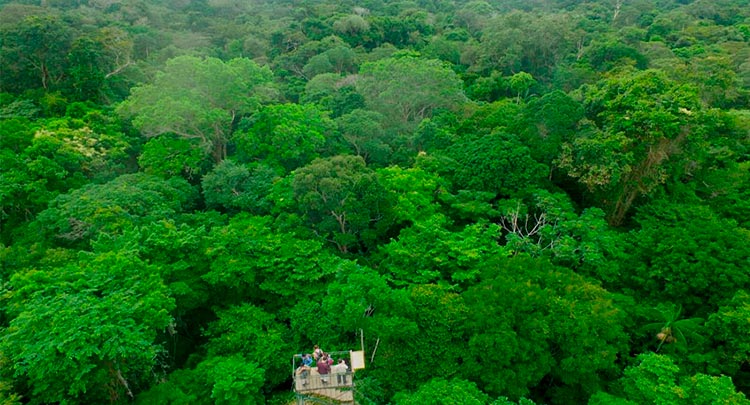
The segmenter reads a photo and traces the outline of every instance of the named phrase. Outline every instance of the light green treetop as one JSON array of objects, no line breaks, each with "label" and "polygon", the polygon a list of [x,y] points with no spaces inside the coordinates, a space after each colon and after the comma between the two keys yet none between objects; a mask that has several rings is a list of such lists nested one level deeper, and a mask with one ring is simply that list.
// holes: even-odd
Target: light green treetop
[{"label": "light green treetop", "polygon": [[271,99],[275,93],[270,86],[272,74],[269,68],[260,66],[247,58],[236,58],[225,63],[215,58],[199,58],[191,56],[179,56],[168,61],[163,71],[158,72],[153,82],[133,88],[130,96],[118,109],[121,114],[132,117],[134,125],[146,136],[156,136],[171,132],[185,138],[198,138],[206,152],[210,152],[217,164],[226,157],[226,145],[236,120],[243,115],[254,112],[262,102]]},{"label": "light green treetop", "polygon": [[460,78],[441,61],[417,58],[412,56],[403,56],[366,63],[361,66],[357,88],[364,96],[368,107],[407,127],[417,124],[424,118],[431,116],[435,108],[455,108],[466,99],[463,92]]}]

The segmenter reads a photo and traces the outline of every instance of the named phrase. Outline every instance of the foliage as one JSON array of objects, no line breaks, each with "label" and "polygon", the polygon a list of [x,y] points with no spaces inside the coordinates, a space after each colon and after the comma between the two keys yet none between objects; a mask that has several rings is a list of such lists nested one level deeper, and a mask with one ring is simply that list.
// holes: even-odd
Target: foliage
[{"label": "foliage", "polygon": [[473,284],[479,277],[478,264],[489,256],[505,251],[496,244],[500,234],[500,227],[493,224],[478,224],[470,225],[459,231],[451,231],[448,219],[441,215],[436,215],[416,222],[411,226],[402,230],[398,237],[382,247],[380,252],[382,271],[392,278],[392,282],[397,285],[408,284],[448,283],[452,285],[460,285]]},{"label": "foliage", "polygon": [[[614,370],[617,357],[625,348],[626,337],[622,328],[623,313],[612,304],[611,298],[606,291],[566,269],[553,266],[543,260],[520,257],[514,258],[492,258],[481,262],[481,281],[462,294],[470,315],[465,326],[467,346],[459,374],[479,383],[482,390],[488,393],[503,393],[517,397],[528,394],[528,389],[546,377],[551,378],[581,394],[580,390],[601,386],[600,373]],[[504,308],[499,314],[494,308]]]},{"label": "foliage", "polygon": [[742,241],[749,237],[746,229],[737,227],[733,221],[718,218],[707,207],[684,204],[667,204],[663,202],[657,202],[644,208],[637,218],[642,228],[632,232],[630,246],[632,250],[633,264],[630,271],[622,283],[642,293],[642,297],[658,302],[666,301],[680,304],[688,316],[704,316],[731,298],[736,290],[747,288],[748,279],[743,266],[750,254],[742,247],[747,245]]},{"label": "foliage", "polygon": [[638,365],[628,367],[622,380],[624,394],[628,401],[606,394],[600,393],[591,398],[590,404],[619,403],[625,404],[646,403],[665,404],[670,403],[703,404],[723,403],[730,404],[745,404],[749,402],[742,393],[736,392],[730,378],[726,377],[713,377],[700,373],[690,377],[682,376],[678,378],[680,370],[668,357],[652,353],[640,355],[638,359]]},{"label": "foliage", "polygon": [[252,117],[247,133],[241,132],[235,135],[234,140],[236,144],[239,158],[244,162],[253,162],[260,161],[275,167],[279,167],[288,172],[305,165],[318,156],[326,143],[333,124],[326,114],[313,105],[282,104],[265,107]]},{"label": "foliage", "polygon": [[[255,364],[255,368],[262,364],[265,371],[261,376],[252,377],[251,382],[257,390],[261,384],[270,389],[288,378],[288,363],[277,360],[293,349],[286,343],[289,332],[285,326],[277,322],[274,316],[250,304],[243,304],[217,313],[219,319],[210,325],[205,334],[210,338],[207,347],[211,359],[217,356],[241,356],[233,360],[243,365],[239,370],[245,373],[252,370],[252,364],[246,365],[248,358]],[[217,385],[219,379],[224,380],[233,378],[232,372],[225,376],[217,371]],[[245,389],[230,388],[234,386],[230,381],[226,382],[227,386],[221,389],[241,392]],[[228,403],[232,403],[229,398],[225,398]],[[241,374],[241,378],[250,378]]]},{"label": "foliage", "polygon": [[109,252],[102,254],[80,254],[77,260],[70,263],[19,272],[12,278],[13,293],[5,300],[12,309],[12,319],[0,342],[0,350],[12,360],[14,365],[6,370],[14,376],[27,378],[35,401],[39,403],[63,401],[115,401],[124,396],[133,397],[136,387],[148,384],[163,349],[155,341],[157,332],[167,327],[171,320],[169,313],[174,308],[174,303],[154,268],[125,252]]},{"label": "foliage", "polygon": [[391,202],[387,193],[379,182],[377,174],[367,167],[362,157],[344,156],[337,156],[326,159],[316,159],[310,164],[296,171],[293,176],[294,197],[297,202],[299,211],[321,236],[333,242],[342,253],[369,247],[387,229],[391,220]]},{"label": "foliage", "polygon": [[318,345],[328,351],[364,349],[367,367],[355,373],[357,404],[418,403],[542,404],[743,403],[750,386],[747,306],[750,210],[750,10],[746,0],[574,1],[567,0],[314,2],[0,0],[0,403],[256,403],[287,404],[296,394],[289,390],[289,357]]},{"label": "foliage", "polygon": [[213,208],[223,208],[229,210],[239,210],[261,215],[270,212],[270,202],[265,198],[271,189],[273,181],[276,177],[275,171],[271,168],[262,164],[256,164],[250,168],[237,164],[230,160],[226,160],[218,165],[202,179],[202,186],[207,206]]},{"label": "foliage", "polygon": [[495,133],[476,139],[462,139],[447,150],[447,155],[456,160],[456,166],[453,182],[455,188],[473,190],[498,194],[505,197],[523,193],[527,187],[532,188],[541,182],[546,171],[544,167],[532,159],[528,148],[521,144],[516,137],[502,133]]},{"label": "foliage", "polygon": [[750,354],[750,342],[747,338],[748,334],[746,331],[748,327],[747,316],[750,306],[750,298],[744,290],[740,290],[724,305],[719,307],[718,311],[710,316],[706,324],[710,337],[715,340],[715,351],[719,357],[718,366],[724,374],[735,375],[745,362]]},{"label": "foliage", "polygon": [[[417,326],[413,319],[414,307],[409,298],[408,292],[391,288],[384,278],[371,269],[351,263],[343,263],[338,272],[336,280],[328,285],[323,299],[321,308],[324,314],[336,315],[335,329],[341,334],[361,329],[368,338],[368,345],[374,345],[376,340],[381,340],[382,346],[396,345],[400,342],[413,336],[417,331]],[[382,361],[387,365],[387,358]],[[377,358],[370,357],[379,363]],[[387,367],[384,371],[388,374]]]},{"label": "foliage", "polygon": [[226,63],[214,58],[199,58],[187,56],[181,56],[170,60],[163,71],[158,72],[153,83],[133,88],[130,96],[119,108],[120,113],[133,119],[133,124],[147,136],[156,136],[171,133],[186,139],[199,139],[202,150],[213,157],[217,164],[226,157],[226,145],[236,120],[243,116],[256,110],[262,102],[270,98],[272,93],[268,85],[271,80],[271,71],[247,59],[237,58]]},{"label": "foliage", "polygon": [[679,174],[680,166],[691,158],[688,153],[701,146],[704,136],[702,120],[702,107],[693,89],[688,86],[671,81],[663,73],[651,70],[602,81],[588,92],[584,101],[588,115],[602,132],[595,129],[590,137],[565,148],[559,164],[573,177],[578,178],[592,191],[602,191],[610,224],[620,226],[638,197],[649,195],[670,177]]},{"label": "foliage", "polygon": [[38,222],[54,240],[60,243],[84,244],[99,233],[115,234],[120,233],[135,225],[144,224],[160,218],[170,217],[191,208],[196,197],[195,192],[184,179],[176,178],[165,180],[143,174],[122,175],[103,185],[89,184],[80,189],[59,196],[50,203],[49,208],[39,215]]},{"label": "foliage", "polygon": [[[448,288],[435,285],[414,285],[409,292],[409,300],[413,305],[415,310],[411,316],[419,331],[411,337],[398,339],[391,344],[384,344],[378,348],[378,364],[374,365],[392,377],[385,380],[387,385],[393,390],[423,388],[422,382],[430,380],[435,375],[452,376],[457,374],[457,368],[464,350],[463,337],[459,326],[466,321],[468,310],[458,293],[449,292]],[[409,353],[408,357],[403,355]]]},{"label": "foliage", "polygon": [[362,93],[369,108],[383,114],[391,125],[398,123],[405,129],[417,124],[424,118],[431,116],[434,110],[439,108],[454,109],[465,97],[461,89],[461,84],[455,73],[438,60],[421,59],[411,56],[402,56],[363,64],[360,69],[360,76],[357,82],[357,89]]},{"label": "foliage", "polygon": [[470,405],[480,405],[489,403],[489,397],[478,389],[475,384],[468,381],[456,379],[448,381],[440,378],[436,378],[431,380],[417,391],[409,394],[404,393],[400,394],[395,397],[395,403],[404,405],[417,404],[428,404],[433,405],[459,403]]},{"label": "foliage", "polygon": [[67,62],[66,57],[71,45],[72,30],[59,17],[50,15],[31,15],[17,22],[12,26],[3,30],[3,40],[0,57],[2,64],[3,75],[2,88],[22,88],[27,85],[31,88],[41,87],[46,90],[57,86],[63,77]]},{"label": "foliage", "polygon": [[256,363],[239,356],[216,356],[199,363],[195,369],[187,370],[179,370],[169,376],[169,380],[162,382],[138,397],[138,403],[182,403],[187,402],[199,404],[212,404],[216,403],[229,404],[236,403],[259,404],[264,403],[260,391],[265,371]]},{"label": "foliage", "polygon": [[393,140],[389,139],[388,132],[384,130],[383,125],[384,117],[380,114],[370,111],[358,109],[335,119],[342,137],[349,145],[356,156],[361,156],[368,164],[385,165],[389,162],[390,155],[393,149]]},{"label": "foliage", "polygon": [[336,270],[336,260],[318,241],[301,238],[291,233],[273,231],[270,217],[255,217],[245,214],[233,218],[227,226],[214,228],[210,233],[209,247],[206,253],[210,261],[210,271],[204,275],[204,279],[217,290],[223,291],[223,302],[231,302],[230,297],[240,303],[248,299],[272,308],[276,311],[292,304],[291,300],[307,297],[315,293],[310,289],[310,285],[325,283]]},{"label": "foliage", "polygon": [[174,135],[171,134],[149,139],[143,147],[143,150],[138,159],[139,166],[144,173],[161,177],[166,179],[177,176],[181,176],[192,182],[209,170],[211,161],[201,149],[198,141],[194,139],[185,139]]},{"label": "foliage", "polygon": [[92,180],[104,181],[115,177],[122,168],[122,162],[127,159],[127,152],[130,147],[129,141],[108,118],[98,116],[99,111],[88,111],[80,118],[67,117],[34,123],[24,119],[11,119],[0,121],[0,161],[2,165],[0,172],[0,220],[11,228],[29,220],[45,208],[50,201],[60,194],[82,186]]}]

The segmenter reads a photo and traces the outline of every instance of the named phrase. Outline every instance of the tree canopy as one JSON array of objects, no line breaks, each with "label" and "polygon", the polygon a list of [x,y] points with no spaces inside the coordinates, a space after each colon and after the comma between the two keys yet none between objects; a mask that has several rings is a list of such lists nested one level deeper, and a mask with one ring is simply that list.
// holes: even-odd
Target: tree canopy
[{"label": "tree canopy", "polygon": [[0,0],[0,404],[283,404],[325,401],[299,391],[294,368],[316,345],[349,361],[348,350],[363,350],[365,366],[346,376],[357,404],[746,404],[750,386],[750,5],[747,0],[674,0],[343,1]]}]

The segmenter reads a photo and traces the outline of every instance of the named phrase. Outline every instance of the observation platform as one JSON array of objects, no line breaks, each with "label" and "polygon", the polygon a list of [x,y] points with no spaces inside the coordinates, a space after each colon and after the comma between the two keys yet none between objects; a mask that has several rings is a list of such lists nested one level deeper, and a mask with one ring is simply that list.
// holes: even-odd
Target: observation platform
[{"label": "observation platform", "polygon": [[[331,374],[321,375],[313,367],[307,376],[296,375],[294,379],[294,390],[303,397],[316,397],[321,399],[325,399],[336,404],[354,404],[353,387],[354,389],[353,377],[353,373],[349,372],[342,374]],[[315,401],[309,400],[306,402],[297,402],[302,404],[309,403],[314,403]]]},{"label": "observation platform", "polygon": [[364,368],[364,351],[340,351],[326,353],[336,360],[344,359],[348,367],[347,372],[339,372],[333,371],[329,374],[320,374],[315,364],[305,369],[298,368],[302,363],[302,355],[298,354],[293,356],[292,361],[293,390],[296,394],[296,405],[314,405],[330,404],[355,405],[354,395],[355,389],[355,371]]}]

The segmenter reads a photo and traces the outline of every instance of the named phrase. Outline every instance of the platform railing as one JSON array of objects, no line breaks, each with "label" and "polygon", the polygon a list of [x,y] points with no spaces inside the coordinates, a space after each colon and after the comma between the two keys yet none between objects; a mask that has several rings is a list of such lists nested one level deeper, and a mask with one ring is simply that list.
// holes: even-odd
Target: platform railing
[{"label": "platform railing", "polygon": [[296,373],[294,377],[294,381],[295,391],[300,392],[310,391],[324,389],[334,389],[349,390],[353,385],[353,375],[351,372],[341,373],[319,374],[315,368],[311,368],[310,370]]}]

